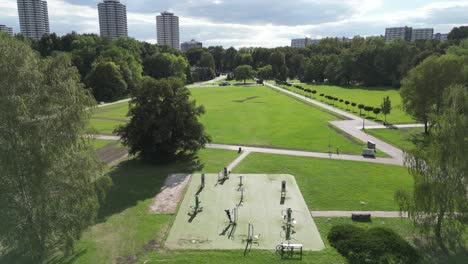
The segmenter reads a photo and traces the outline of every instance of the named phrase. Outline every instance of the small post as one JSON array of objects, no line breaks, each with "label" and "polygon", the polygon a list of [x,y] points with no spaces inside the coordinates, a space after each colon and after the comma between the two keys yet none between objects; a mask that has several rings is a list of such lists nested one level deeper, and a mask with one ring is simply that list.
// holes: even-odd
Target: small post
[{"label": "small post", "polygon": [[231,224],[233,222],[232,219],[230,210],[225,210],[225,212]]},{"label": "small post", "polygon": [[228,171],[227,167],[224,167],[224,177],[227,178],[228,176]]},{"label": "small post", "polygon": [[243,185],[243,176],[240,176],[239,179],[240,179],[239,186],[240,187],[244,186]]},{"label": "small post", "polygon": [[242,148],[240,146],[238,149],[238,153],[239,155],[242,151]]},{"label": "small post", "polygon": [[201,183],[200,188],[204,188],[205,186],[205,174],[202,174],[201,177]]}]

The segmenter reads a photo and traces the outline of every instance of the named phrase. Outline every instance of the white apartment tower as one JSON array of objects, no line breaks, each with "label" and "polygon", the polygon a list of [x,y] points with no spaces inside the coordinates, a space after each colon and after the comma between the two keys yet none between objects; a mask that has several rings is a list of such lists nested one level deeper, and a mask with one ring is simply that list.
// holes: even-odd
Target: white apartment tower
[{"label": "white apartment tower", "polygon": [[12,36],[14,35],[13,28],[9,27],[8,27],[5,25],[0,25],[0,32],[3,32],[8,34]]},{"label": "white apartment tower", "polygon": [[412,30],[412,34],[411,41],[421,40],[425,40],[432,39],[434,34],[434,29],[432,28],[417,28],[419,29],[414,29]]},{"label": "white apartment tower", "polygon": [[128,36],[127,19],[126,5],[121,4],[119,0],[104,0],[103,2],[98,4],[99,21],[100,31],[100,37],[107,37],[113,39],[122,36]]},{"label": "white apartment tower", "polygon": [[47,1],[37,0],[17,0],[18,12],[20,25],[20,29],[21,33],[30,38],[38,40],[45,34],[50,34]]},{"label": "white apartment tower", "polygon": [[171,47],[175,49],[180,49],[179,34],[179,18],[172,13],[168,12],[163,12],[156,17],[157,39],[158,45],[166,45]]}]

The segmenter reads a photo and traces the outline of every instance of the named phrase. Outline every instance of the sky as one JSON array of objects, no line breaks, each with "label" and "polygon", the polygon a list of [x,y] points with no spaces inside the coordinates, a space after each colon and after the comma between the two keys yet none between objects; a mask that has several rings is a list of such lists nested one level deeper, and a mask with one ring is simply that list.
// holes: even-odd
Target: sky
[{"label": "sky", "polygon": [[[127,13],[129,36],[144,41],[156,43],[156,27],[155,16],[164,11],[174,12],[180,19],[180,40],[185,41],[193,39],[203,42],[204,46],[220,45],[226,47],[266,47],[289,46],[292,38],[309,37],[315,39],[330,37],[377,36],[384,34],[386,27],[401,26],[411,26],[415,28],[433,27],[436,32],[447,33],[455,26],[468,25],[468,0],[301,0],[121,0],[127,7]],[[61,35],[74,31],[80,33],[99,33],[97,5],[102,0],[47,0],[51,32]],[[15,32],[19,32],[19,24],[16,0],[0,0],[0,23],[12,27]]]}]

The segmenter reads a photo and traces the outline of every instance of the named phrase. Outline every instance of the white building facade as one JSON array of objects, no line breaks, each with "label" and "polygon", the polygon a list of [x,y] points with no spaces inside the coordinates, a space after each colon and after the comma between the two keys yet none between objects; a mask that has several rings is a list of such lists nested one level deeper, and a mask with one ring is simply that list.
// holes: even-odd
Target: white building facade
[{"label": "white building facade", "polygon": [[419,29],[414,29],[412,30],[412,34],[411,41],[422,40],[426,40],[433,39],[434,31],[434,29],[432,28],[417,28]]},{"label": "white building facade", "polygon": [[8,33],[8,34],[12,36],[14,35],[13,28],[9,27],[8,27],[5,25],[0,25],[0,32]]},{"label": "white building facade", "polygon": [[188,41],[181,43],[181,49],[182,51],[186,51],[192,48],[198,47],[202,48],[203,46],[204,45],[200,42],[196,41],[193,39],[190,41]]},{"label": "white building facade", "polygon": [[18,14],[19,15],[20,29],[21,33],[30,38],[37,40],[41,38],[45,34],[50,34],[50,33],[47,2],[40,0],[17,0]]},{"label": "white building facade", "polygon": [[103,2],[98,4],[99,23],[100,29],[100,37],[107,37],[113,39],[122,36],[128,36],[127,18],[126,5],[121,4],[119,0],[104,0]]},{"label": "white building facade", "polygon": [[175,49],[180,49],[179,30],[179,18],[172,13],[165,11],[156,17],[157,41],[158,45],[166,45],[171,47]]}]

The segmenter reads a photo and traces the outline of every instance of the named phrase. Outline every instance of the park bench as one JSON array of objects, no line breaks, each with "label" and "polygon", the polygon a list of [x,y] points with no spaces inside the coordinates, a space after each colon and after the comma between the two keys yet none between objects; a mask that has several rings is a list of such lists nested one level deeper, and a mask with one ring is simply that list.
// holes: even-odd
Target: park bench
[{"label": "park bench", "polygon": [[352,215],[351,217],[353,221],[360,222],[371,222],[371,214],[367,213],[352,213]]},{"label": "park bench", "polygon": [[281,256],[281,258],[287,258],[291,259],[296,257],[296,256],[300,258],[298,259],[302,259],[303,245],[301,244],[297,244],[283,243],[277,246],[277,251]]}]

